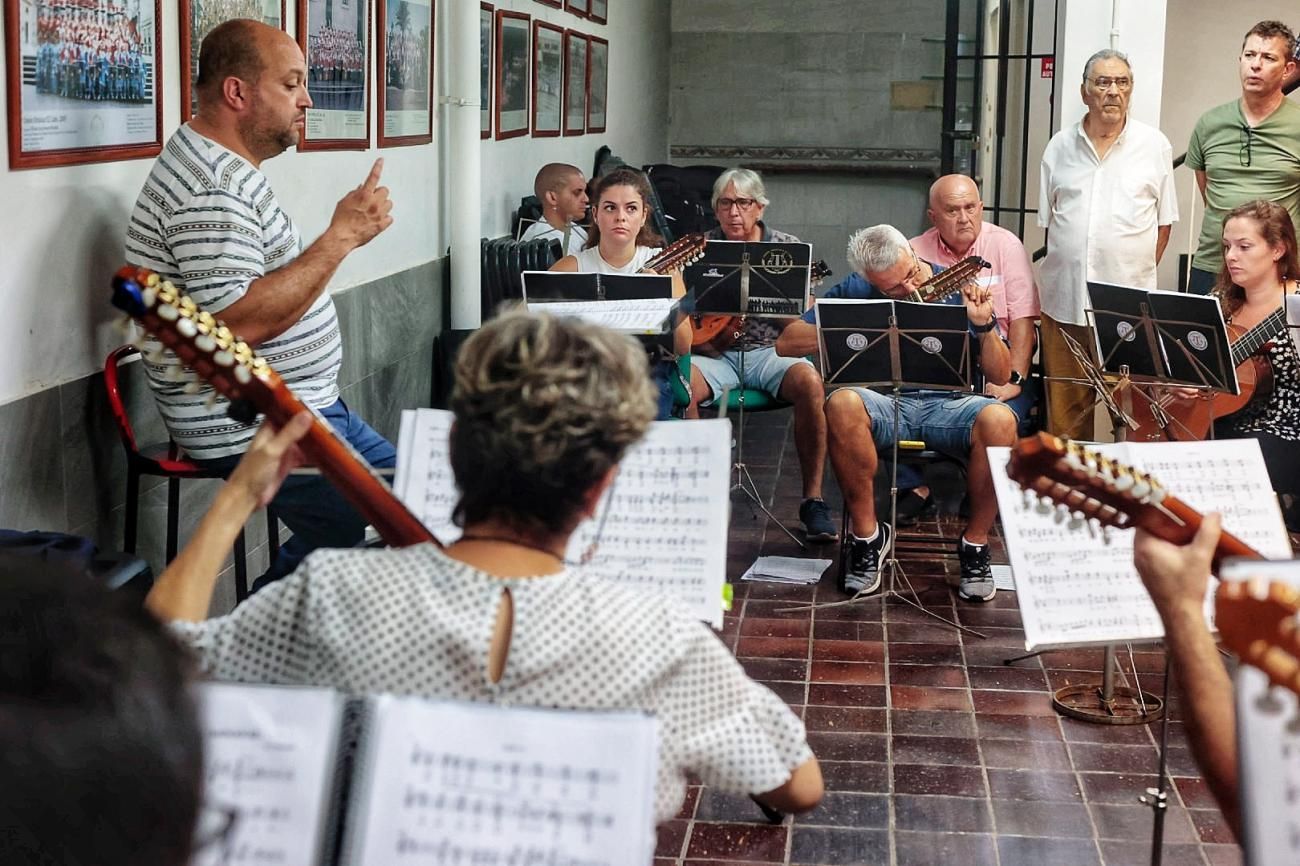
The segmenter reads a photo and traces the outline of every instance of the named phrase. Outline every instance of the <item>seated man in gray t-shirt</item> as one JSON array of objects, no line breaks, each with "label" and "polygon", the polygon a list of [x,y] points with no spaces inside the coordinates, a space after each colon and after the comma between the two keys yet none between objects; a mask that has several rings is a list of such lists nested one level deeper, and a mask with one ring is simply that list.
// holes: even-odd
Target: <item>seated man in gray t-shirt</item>
[{"label": "seated man in gray t-shirt", "polygon": [[561,240],[563,255],[572,255],[585,248],[587,243],[587,231],[578,223],[586,216],[588,204],[587,181],[581,170],[574,166],[560,163],[549,163],[540,169],[534,182],[534,193],[543,206],[543,219],[529,225],[520,238],[521,242],[543,238]]}]

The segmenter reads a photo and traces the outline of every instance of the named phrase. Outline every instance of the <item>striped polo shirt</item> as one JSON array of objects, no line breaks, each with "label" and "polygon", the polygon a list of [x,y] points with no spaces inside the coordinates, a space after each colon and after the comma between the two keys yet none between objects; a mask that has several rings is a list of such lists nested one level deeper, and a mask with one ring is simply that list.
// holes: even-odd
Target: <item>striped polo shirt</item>
[{"label": "striped polo shirt", "polygon": [[[219,144],[196,133],[186,123],[175,132],[156,161],[134,206],[125,243],[126,261],[154,270],[189,294],[200,307],[216,315],[242,297],[253,281],[290,263],[300,253],[301,241],[295,224],[279,205],[267,178],[246,160]],[[165,351],[162,363],[143,362],[162,417],[174,440],[193,458],[210,459],[243,453],[257,428],[230,420],[224,397],[208,406],[213,390],[203,382],[197,395],[183,392],[196,375],[188,368],[178,372],[174,354]],[[315,408],[324,408],[338,400],[337,376],[342,360],[342,347],[335,307],[328,291],[323,292],[295,324],[256,348],[302,401]],[[154,342],[145,352],[161,348]]]}]

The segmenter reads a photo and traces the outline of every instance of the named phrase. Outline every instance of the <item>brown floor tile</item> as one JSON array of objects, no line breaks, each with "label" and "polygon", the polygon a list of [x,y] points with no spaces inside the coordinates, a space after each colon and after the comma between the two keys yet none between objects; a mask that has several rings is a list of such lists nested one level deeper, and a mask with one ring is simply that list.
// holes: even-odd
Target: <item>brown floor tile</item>
[{"label": "brown floor tile", "polygon": [[1153,746],[1082,743],[1070,743],[1069,747],[1076,770],[1081,772],[1098,771],[1118,773],[1137,771],[1148,767],[1155,771],[1157,764],[1157,752]]},{"label": "brown floor tile", "polygon": [[1100,866],[1101,862],[1096,843],[1092,840],[1005,836],[998,836],[997,841],[1000,866]]},{"label": "brown floor tile", "polygon": [[[1152,832],[1153,812],[1149,807],[1140,804],[1126,805],[1088,804],[1088,808],[1092,816],[1099,839],[1150,839]],[[1168,843],[1190,843],[1198,840],[1186,809],[1171,806],[1165,813],[1164,838]]]},{"label": "brown floor tile", "polygon": [[992,828],[989,811],[989,804],[987,799],[944,796],[922,796],[898,794],[894,796],[895,825],[898,830],[910,830],[944,832],[991,832]]},{"label": "brown floor tile", "polygon": [[883,664],[871,662],[819,661],[812,662],[809,678],[810,682],[868,685],[883,685],[885,681],[885,669]]},{"label": "brown floor tile", "polygon": [[1094,833],[1088,811],[1082,803],[1054,802],[1038,802],[1018,800],[993,800],[992,805],[998,835],[1024,836],[1049,835],[1053,838],[1072,838],[1091,839]]},{"label": "brown floor tile", "polygon": [[1023,691],[1036,690],[1045,688],[1046,682],[1043,671],[1039,669],[1022,669],[1010,666],[984,667],[971,666],[966,669],[972,689],[989,690],[1012,690]]},{"label": "brown floor tile", "polygon": [[802,705],[806,703],[806,697],[807,685],[803,682],[785,682],[777,681],[763,683],[767,688],[776,694],[786,703],[791,706]]},{"label": "brown floor tile", "polygon": [[768,600],[754,598],[752,594],[746,599],[743,612],[745,620],[754,619],[781,619],[794,621],[803,624],[810,622],[808,610],[801,610],[799,606],[812,600],[810,593],[804,598],[794,601]]},{"label": "brown floor tile", "polygon": [[1056,718],[1052,717],[1001,715],[984,715],[975,717],[979,736],[985,738],[1044,740],[1052,740],[1059,741],[1063,738]]},{"label": "brown floor tile", "polygon": [[692,784],[687,787],[683,803],[678,813],[675,817],[681,820],[689,820],[693,818],[698,801],[701,789],[700,785]]},{"label": "brown floor tile", "polygon": [[[880,605],[877,598],[871,597],[856,603],[818,607],[815,613],[816,620],[826,622],[881,623]],[[848,596],[831,589],[824,597],[819,589],[818,601],[832,603],[845,600]]]},{"label": "brown floor tile", "polygon": [[948,689],[899,685],[890,687],[890,706],[895,709],[971,711],[972,707],[969,690],[963,689]]},{"label": "brown floor tile", "polygon": [[740,631],[741,636],[803,638],[810,636],[811,624],[808,620],[791,619],[758,618],[747,615],[741,620]]},{"label": "brown floor tile", "polygon": [[941,624],[915,623],[891,623],[886,625],[886,634],[889,642],[910,643],[950,644],[957,645],[960,639],[960,632],[955,628]]},{"label": "brown floor tile", "polygon": [[1000,608],[990,607],[985,604],[959,604],[956,609],[959,621],[964,625],[980,630],[986,627],[1023,628],[1020,610],[1013,608]]},{"label": "brown floor tile", "polygon": [[814,594],[814,588],[756,581],[745,581],[741,584],[748,587],[747,600],[767,600],[803,602],[812,601]]},{"label": "brown floor tile", "polygon": [[975,716],[971,713],[963,712],[894,709],[889,711],[891,731],[894,735],[905,734],[929,736],[940,736],[972,738],[976,736]]},{"label": "brown floor tile", "polygon": [[982,638],[965,637],[968,647],[976,643],[983,648],[995,647],[1006,649],[1008,658],[1025,653],[1025,635],[1022,628],[1007,628],[992,626],[982,626],[975,629],[983,634]]},{"label": "brown floor tile", "polygon": [[[970,665],[988,667],[1003,666],[1005,662],[1024,655],[1023,647],[1012,647],[993,645],[985,645],[977,638],[967,637],[965,641],[965,662]],[[1031,657],[1006,666],[1017,669],[1024,668],[1040,669],[1041,665],[1036,658]]]},{"label": "brown floor tile", "polygon": [[949,688],[966,688],[967,682],[964,670],[957,666],[945,666],[902,664],[890,664],[889,669],[889,680],[892,685],[942,687]]},{"label": "brown floor tile", "polygon": [[991,796],[996,800],[1023,800],[1057,802],[1081,802],[1082,798],[1076,776],[1073,772],[1055,772],[1032,769],[1015,770],[990,768],[987,772]]},{"label": "brown floor tile", "polygon": [[1124,725],[1112,725],[1087,722],[1061,716],[1061,728],[1065,739],[1070,742],[1134,745],[1145,745],[1153,743],[1152,736],[1153,731],[1158,737],[1158,722],[1155,727],[1146,724]]},{"label": "brown floor tile", "polygon": [[958,765],[977,767],[979,763],[979,752],[975,740],[948,737],[901,735],[895,734],[892,738],[892,758],[896,763],[917,764],[935,764]]},{"label": "brown floor tile", "polygon": [[680,858],[684,852],[684,845],[689,829],[689,822],[684,820],[673,820],[658,826],[655,853],[656,857]]},{"label": "brown floor tile", "polygon": [[982,798],[986,795],[984,775],[978,766],[957,766],[949,765],[897,763],[901,759],[895,749],[893,770],[894,790],[895,794],[940,795]]},{"label": "brown floor tile", "polygon": [[813,639],[812,644],[812,660],[872,662],[883,662],[885,657],[884,644],[868,641],[828,640]]},{"label": "brown floor tile", "polygon": [[709,858],[766,862],[784,862],[788,827],[763,824],[711,823],[698,822],[693,823],[687,854],[687,858]]},{"label": "brown floor tile", "polygon": [[966,833],[945,833],[898,831],[895,835],[896,861],[898,866],[934,866],[938,864],[960,864],[964,866],[997,866],[996,844],[992,836]]},{"label": "brown floor tile", "polygon": [[1244,853],[1238,845],[1216,845],[1201,846],[1206,860],[1211,866],[1241,866],[1244,862]]},{"label": "brown floor tile", "polygon": [[859,829],[805,826],[797,825],[791,829],[790,864],[818,864],[822,866],[888,866],[890,859],[889,831],[882,829]]},{"label": "brown floor tile", "polygon": [[887,757],[887,737],[883,734],[809,732],[807,736],[808,742],[814,753],[819,759],[834,761],[885,761]]},{"label": "brown floor tile", "polygon": [[858,685],[849,685],[829,683],[813,683],[808,686],[808,705],[848,706],[853,707],[885,707],[886,691],[885,686]]},{"label": "brown floor tile", "polygon": [[802,682],[806,681],[808,665],[806,661],[801,659],[786,659],[744,658],[739,661],[746,672],[753,679],[766,682],[777,681],[793,681]]},{"label": "brown floor tile", "polygon": [[821,619],[816,619],[813,624],[812,634],[815,640],[884,641],[884,627],[881,623],[869,622],[826,621]]},{"label": "brown floor tile", "polygon": [[985,766],[1008,769],[1029,769],[1059,771],[1067,771],[1072,769],[1067,751],[1063,744],[1049,741],[985,739],[980,738],[979,743]]},{"label": "brown floor tile", "polygon": [[1201,842],[1228,844],[1236,841],[1232,832],[1219,810],[1215,809],[1196,809],[1188,810],[1188,815]]},{"label": "brown floor tile", "polygon": [[889,662],[893,664],[950,665],[960,665],[964,662],[960,646],[947,644],[899,643],[891,641],[888,646]]},{"label": "brown floor tile", "polygon": [[808,706],[805,712],[804,719],[806,730],[815,731],[862,732],[884,734],[887,730],[887,711],[882,708],[868,708],[825,706]]},{"label": "brown floor tile", "polygon": [[836,792],[827,792],[822,801],[816,808],[806,814],[795,816],[793,823],[800,826],[829,826],[882,829],[889,826],[889,799],[886,795]]},{"label": "brown floor tile", "polygon": [[[1080,772],[1078,775],[1085,799],[1093,803],[1128,805],[1138,802],[1138,798],[1147,788],[1156,786],[1156,779],[1154,773],[1149,774],[1105,772]],[[1173,793],[1171,789],[1170,794],[1172,803]]]},{"label": "brown floor tile", "polygon": [[827,790],[872,793],[890,793],[890,777],[887,764],[882,762],[836,761],[826,760],[819,754],[819,762]]},{"label": "brown floor tile", "polygon": [[[1101,841],[1100,845],[1106,866],[1148,866],[1151,862],[1150,841],[1142,842]],[[1201,845],[1191,844],[1166,844],[1161,847],[1161,866],[1204,866],[1205,862],[1201,857]]]},{"label": "brown floor tile", "polygon": [[700,795],[695,817],[695,821],[730,823],[761,823],[765,820],[761,811],[751,798],[745,795],[728,793],[704,787]]},{"label": "brown floor tile", "polygon": [[782,658],[807,659],[809,641],[805,638],[769,638],[740,636],[736,648],[736,655],[740,657]]},{"label": "brown floor tile", "polygon": [[1056,713],[1051,705],[1050,698],[1046,693],[1003,691],[973,690],[972,697],[976,714],[1056,717]]},{"label": "brown floor tile", "polygon": [[1179,777],[1172,780],[1177,792],[1185,806],[1190,809],[1217,808],[1217,803],[1204,780],[1200,778]]},{"label": "brown floor tile", "polygon": [[1044,667],[1054,670],[1073,670],[1101,672],[1103,668],[1104,651],[1100,649],[1074,649],[1072,650],[1057,650],[1045,652],[1040,656]]}]

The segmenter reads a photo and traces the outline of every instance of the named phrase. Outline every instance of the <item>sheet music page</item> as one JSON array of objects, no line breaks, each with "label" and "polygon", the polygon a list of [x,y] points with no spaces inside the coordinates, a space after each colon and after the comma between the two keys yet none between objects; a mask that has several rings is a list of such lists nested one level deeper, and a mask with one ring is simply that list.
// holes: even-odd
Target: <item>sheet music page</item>
[{"label": "sheet music page", "polygon": [[1285,304],[1287,312],[1287,328],[1298,353],[1300,353],[1300,294],[1291,293],[1285,296]]},{"label": "sheet music page", "polygon": [[[1011,449],[1002,447],[988,449],[1000,514],[1025,629],[1027,649],[1159,640],[1164,629],[1132,563],[1132,530],[1102,529],[1092,522],[1071,519],[1061,510],[1028,494],[1005,473]],[[1093,446],[1095,450],[1154,475],[1168,491],[1199,511],[1216,510],[1223,514],[1224,527],[1268,556],[1290,556],[1290,547],[1257,443],[1252,440],[1221,440],[1204,442],[1127,443]]]},{"label": "sheet music page", "polygon": [[[692,615],[721,629],[729,509],[731,426],[727,419],[652,422],[645,438],[628,450],[612,490],[600,503],[596,519],[583,522],[571,537],[566,559],[574,566],[614,581],[673,594]],[[398,466],[398,496],[445,545],[459,538],[460,530],[450,522],[457,495],[448,457],[448,437],[452,416],[447,410],[411,409],[412,422],[403,426],[398,448],[399,462],[406,454],[411,466]],[[599,541],[588,564],[579,565],[588,549]]]},{"label": "sheet music page", "polygon": [[230,843],[230,856],[225,859],[220,846],[212,845],[195,856],[194,866],[216,866],[220,864],[310,864],[318,862],[329,800],[334,785],[335,755],[343,702],[338,694],[330,689],[210,683],[197,685],[205,752],[205,799],[214,808],[234,808],[238,813]]},{"label": "sheet music page", "polygon": [[672,298],[652,298],[648,299],[615,300],[586,302],[545,302],[529,303],[529,312],[545,312],[556,316],[577,318],[621,332],[640,334],[657,334],[665,332],[666,320],[672,308],[678,301]]},{"label": "sheet music page", "polygon": [[[1294,694],[1282,688],[1270,687],[1266,674],[1243,663],[1238,667],[1235,677],[1240,800],[1247,862],[1252,866],[1300,863],[1300,707]],[[1300,561],[1279,562],[1231,562],[1224,567],[1222,575],[1225,582],[1259,576],[1267,581],[1281,581],[1300,588]]]},{"label": "sheet music page", "polygon": [[544,710],[381,696],[375,699],[354,791],[360,791],[345,837],[344,866],[395,866],[436,863],[500,866],[532,864],[581,864],[585,866],[645,866],[654,855],[653,805],[657,768],[656,722],[641,714]]}]

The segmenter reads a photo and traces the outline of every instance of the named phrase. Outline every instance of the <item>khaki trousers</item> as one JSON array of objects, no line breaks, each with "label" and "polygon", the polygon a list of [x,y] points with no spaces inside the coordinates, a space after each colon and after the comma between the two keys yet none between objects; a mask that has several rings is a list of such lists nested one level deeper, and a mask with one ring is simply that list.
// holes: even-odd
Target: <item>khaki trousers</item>
[{"label": "khaki trousers", "polygon": [[[1048,381],[1046,390],[1047,400],[1047,429],[1055,435],[1073,439],[1090,441],[1095,439],[1094,409],[1096,401],[1093,389],[1085,385],[1064,382]],[[1095,358],[1092,330],[1089,326],[1060,323],[1043,314],[1040,325],[1041,342],[1040,349],[1045,376],[1083,379],[1083,371],[1061,335],[1068,334],[1083,346],[1088,355]]]}]

